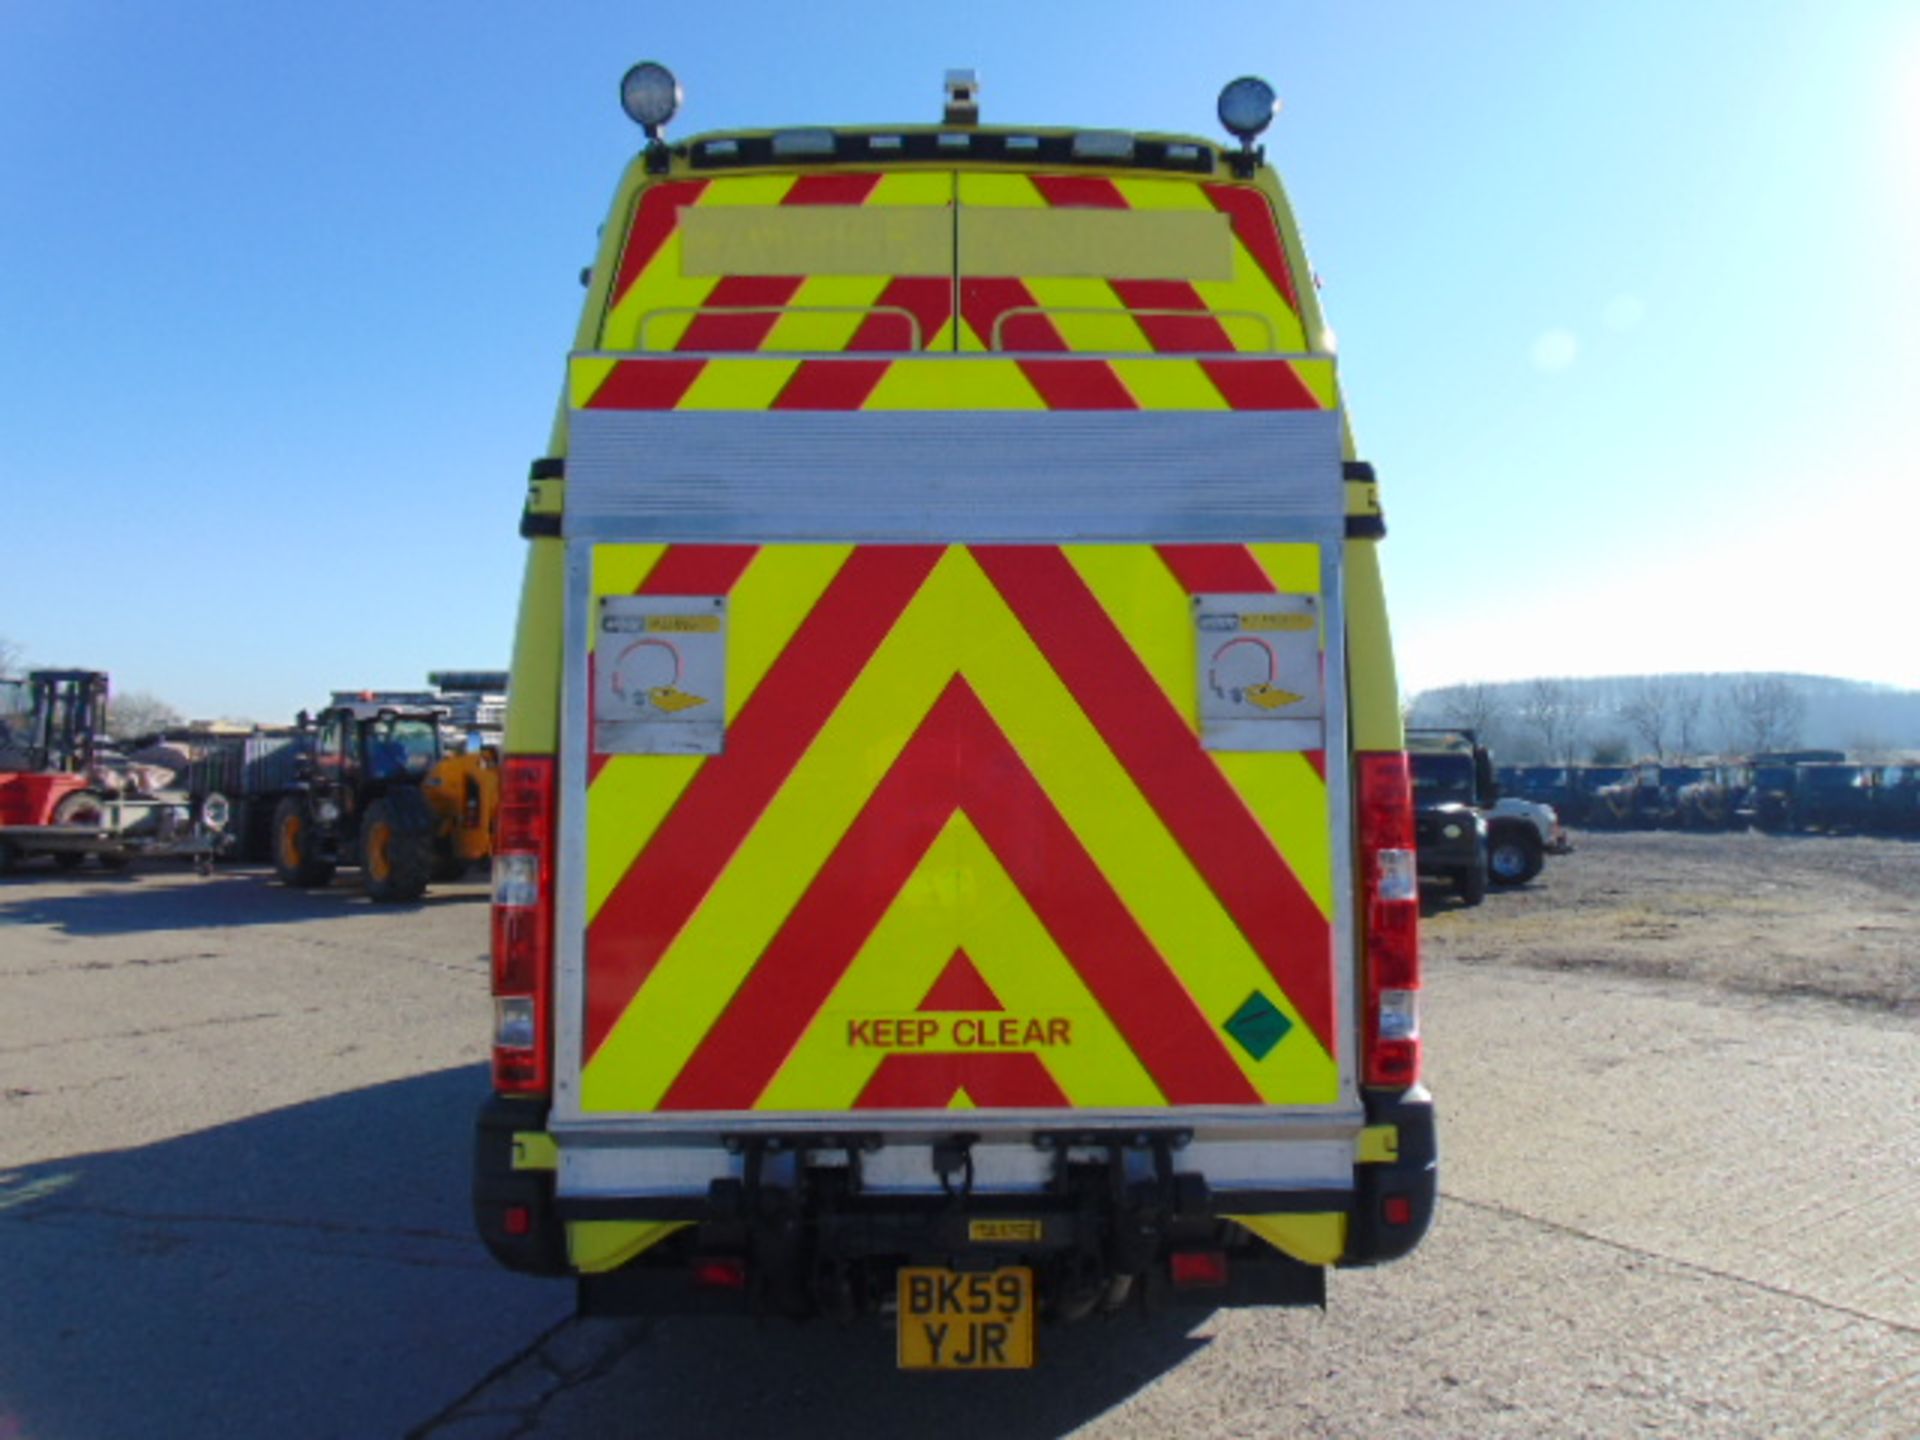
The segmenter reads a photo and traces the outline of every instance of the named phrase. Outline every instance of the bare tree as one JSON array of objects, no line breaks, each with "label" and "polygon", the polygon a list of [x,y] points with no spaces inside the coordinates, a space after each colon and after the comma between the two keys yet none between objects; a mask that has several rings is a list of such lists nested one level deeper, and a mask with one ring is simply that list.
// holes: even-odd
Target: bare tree
[{"label": "bare tree", "polygon": [[1547,759],[1558,764],[1574,764],[1586,718],[1586,707],[1578,698],[1575,688],[1562,679],[1543,678],[1530,681],[1520,705],[1520,720],[1538,739]]},{"label": "bare tree", "polygon": [[1750,754],[1788,749],[1797,742],[1805,711],[1805,700],[1799,689],[1782,677],[1748,675],[1735,680],[1725,691],[1723,721],[1736,747]]},{"label": "bare tree", "polygon": [[117,740],[128,740],[149,735],[181,723],[182,717],[173,707],[150,693],[135,691],[112,696],[109,700],[106,719],[108,732]]},{"label": "bare tree", "polygon": [[1703,752],[1707,692],[1698,678],[1694,677],[1677,683],[1672,708],[1677,758],[1683,761],[1693,760]]},{"label": "bare tree", "polygon": [[1677,700],[1677,688],[1670,678],[1662,676],[1646,676],[1639,679],[1619,708],[1620,717],[1643,744],[1644,752],[1658,761],[1665,761]]},{"label": "bare tree", "polygon": [[5,635],[0,635],[0,678],[12,674],[24,658],[24,649]]},{"label": "bare tree", "polygon": [[1494,744],[1493,737],[1503,725],[1507,704],[1498,687],[1485,682],[1475,682],[1450,687],[1439,693],[1442,713],[1448,724],[1474,730],[1484,744]]}]

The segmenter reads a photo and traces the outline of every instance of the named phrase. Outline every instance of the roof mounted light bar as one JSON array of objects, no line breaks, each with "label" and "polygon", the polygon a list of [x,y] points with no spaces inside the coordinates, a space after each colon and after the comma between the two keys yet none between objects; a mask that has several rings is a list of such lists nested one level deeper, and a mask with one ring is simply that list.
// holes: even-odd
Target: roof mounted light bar
[{"label": "roof mounted light bar", "polygon": [[755,136],[724,136],[696,141],[686,148],[687,161],[696,172],[777,166],[801,158],[815,163],[930,162],[951,164],[954,160],[1068,167],[1094,166],[1211,175],[1218,170],[1218,153],[1213,146],[1093,131],[1047,135],[959,130],[907,132],[896,130],[874,132],[813,129]]}]

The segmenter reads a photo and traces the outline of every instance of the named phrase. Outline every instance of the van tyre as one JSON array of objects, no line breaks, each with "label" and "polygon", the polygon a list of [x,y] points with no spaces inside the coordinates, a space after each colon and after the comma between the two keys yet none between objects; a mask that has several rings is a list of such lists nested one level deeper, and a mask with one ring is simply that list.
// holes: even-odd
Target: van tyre
[{"label": "van tyre", "polygon": [[299,888],[314,888],[327,885],[333,877],[336,868],[332,861],[321,858],[317,852],[318,838],[312,816],[303,796],[285,796],[275,806],[272,827],[272,857],[276,875],[284,885]]},{"label": "van tyre", "polygon": [[1497,886],[1516,886],[1526,884],[1538,876],[1544,865],[1544,848],[1537,833],[1530,828],[1504,827],[1493,835],[1489,842],[1488,867],[1490,881]]},{"label": "van tyre", "polygon": [[364,889],[371,899],[383,902],[402,902],[417,899],[425,892],[434,862],[431,837],[402,827],[391,801],[382,797],[368,806],[360,831],[360,854]]}]

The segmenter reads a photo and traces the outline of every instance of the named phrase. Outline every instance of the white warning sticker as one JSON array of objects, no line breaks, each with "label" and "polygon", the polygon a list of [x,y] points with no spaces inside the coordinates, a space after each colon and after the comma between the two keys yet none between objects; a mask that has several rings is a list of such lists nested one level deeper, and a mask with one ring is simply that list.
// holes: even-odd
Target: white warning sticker
[{"label": "white warning sticker", "polygon": [[1196,595],[1194,605],[1200,716],[1203,743],[1210,749],[1248,751],[1299,751],[1321,748],[1324,743],[1324,667],[1319,602],[1313,594]]},{"label": "white warning sticker", "polygon": [[593,750],[603,754],[719,754],[724,740],[726,602],[724,597],[612,595],[601,597],[596,620],[593,696]]}]

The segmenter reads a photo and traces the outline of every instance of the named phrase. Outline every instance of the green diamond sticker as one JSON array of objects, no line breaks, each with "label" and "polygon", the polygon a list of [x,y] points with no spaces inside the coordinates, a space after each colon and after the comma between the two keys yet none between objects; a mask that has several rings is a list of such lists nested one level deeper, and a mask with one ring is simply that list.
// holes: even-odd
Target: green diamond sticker
[{"label": "green diamond sticker", "polygon": [[1276,1047],[1292,1028],[1292,1023],[1278,1007],[1257,989],[1248,998],[1225,1023],[1223,1029],[1257,1061],[1263,1060]]}]

